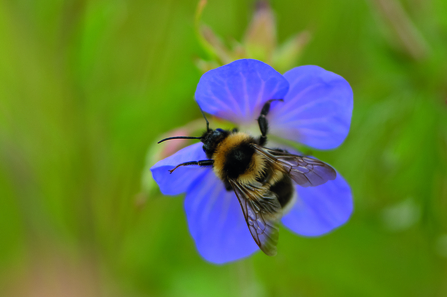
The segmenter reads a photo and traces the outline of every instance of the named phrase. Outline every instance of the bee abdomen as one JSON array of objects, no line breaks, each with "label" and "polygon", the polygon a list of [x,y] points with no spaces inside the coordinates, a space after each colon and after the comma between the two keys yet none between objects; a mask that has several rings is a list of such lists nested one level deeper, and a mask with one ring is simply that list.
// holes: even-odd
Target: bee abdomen
[{"label": "bee abdomen", "polygon": [[275,183],[270,187],[270,190],[276,194],[278,198],[278,200],[280,204],[283,209],[286,208],[291,201],[294,194],[294,187],[291,179],[288,175],[284,174],[282,178]]}]

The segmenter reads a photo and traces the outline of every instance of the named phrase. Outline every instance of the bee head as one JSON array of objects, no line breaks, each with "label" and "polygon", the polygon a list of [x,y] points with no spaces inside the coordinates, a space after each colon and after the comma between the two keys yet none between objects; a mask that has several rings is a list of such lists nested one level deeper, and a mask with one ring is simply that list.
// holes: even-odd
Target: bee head
[{"label": "bee head", "polygon": [[201,138],[202,143],[204,144],[203,147],[204,152],[206,153],[208,157],[212,156],[215,151],[218,144],[230,134],[230,132],[219,128],[214,130],[208,127],[208,131],[204,132]]},{"label": "bee head", "polygon": [[202,114],[206,122],[206,128],[207,130],[203,133],[201,137],[181,136],[169,137],[161,140],[157,143],[160,143],[168,140],[179,139],[200,139],[203,144],[203,150],[206,154],[208,158],[211,158],[217,147],[219,143],[229,135],[231,131],[224,130],[219,128],[214,130],[209,127],[209,122],[206,117],[203,111],[199,106]]}]

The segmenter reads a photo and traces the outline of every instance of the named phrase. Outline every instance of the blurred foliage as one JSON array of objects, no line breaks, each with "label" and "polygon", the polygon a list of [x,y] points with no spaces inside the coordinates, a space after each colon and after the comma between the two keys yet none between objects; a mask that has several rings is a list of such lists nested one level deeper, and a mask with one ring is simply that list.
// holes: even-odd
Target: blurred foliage
[{"label": "blurred foliage", "polygon": [[[355,212],[349,223],[329,235],[318,238],[299,237],[282,228],[278,256],[271,258],[259,253],[246,260],[222,266],[207,264],[197,253],[187,229],[181,198],[162,197],[158,192],[147,199],[140,194],[140,182],[147,150],[161,134],[201,116],[192,97],[200,75],[193,61],[211,59],[197,40],[194,18],[197,2],[192,0],[145,1],[107,0],[5,0],[0,2],[0,203],[0,296],[188,296],[447,296],[447,132],[447,2],[414,0],[316,1],[271,0],[277,23],[277,40],[281,45],[298,32],[308,31],[312,37],[300,57],[300,64],[316,64],[345,77],[352,85],[356,97],[350,136],[337,150],[313,153],[318,157],[334,165],[350,183],[355,197]],[[202,19],[230,48],[232,40],[242,41],[254,7],[254,1],[209,1],[202,14]]]}]

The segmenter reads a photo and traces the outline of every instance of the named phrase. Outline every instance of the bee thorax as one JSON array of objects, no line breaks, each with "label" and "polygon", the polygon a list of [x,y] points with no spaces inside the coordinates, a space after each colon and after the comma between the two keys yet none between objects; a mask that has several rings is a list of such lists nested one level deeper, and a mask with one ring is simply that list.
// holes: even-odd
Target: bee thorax
[{"label": "bee thorax", "polygon": [[214,170],[217,176],[223,180],[231,179],[235,180],[246,179],[254,180],[256,177],[256,170],[260,158],[251,144],[254,140],[247,134],[243,133],[235,133],[226,138],[218,147],[213,157],[215,161],[214,166]]}]

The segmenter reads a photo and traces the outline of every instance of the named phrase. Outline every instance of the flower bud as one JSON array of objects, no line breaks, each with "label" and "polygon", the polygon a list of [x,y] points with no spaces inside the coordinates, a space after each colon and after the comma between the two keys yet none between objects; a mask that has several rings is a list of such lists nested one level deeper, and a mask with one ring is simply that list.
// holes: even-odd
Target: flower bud
[{"label": "flower bud", "polygon": [[276,46],[276,24],[274,15],[272,9],[267,1],[257,1],[255,11],[253,17],[245,34],[244,41],[245,48],[249,57],[255,59],[270,63],[272,62],[273,53]]}]

